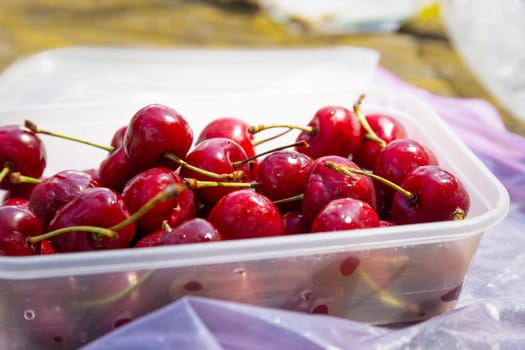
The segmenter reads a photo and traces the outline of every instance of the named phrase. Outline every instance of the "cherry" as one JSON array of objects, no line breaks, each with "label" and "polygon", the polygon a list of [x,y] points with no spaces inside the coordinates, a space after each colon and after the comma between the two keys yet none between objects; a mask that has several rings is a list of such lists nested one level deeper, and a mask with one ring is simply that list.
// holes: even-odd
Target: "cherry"
[{"label": "cherry", "polygon": [[214,241],[219,241],[223,239],[220,233],[209,221],[202,218],[195,218],[188,220],[173,228],[167,226],[166,233],[160,237],[159,245],[172,245],[194,243],[198,243]]},{"label": "cherry", "polygon": [[[241,162],[247,159],[246,153],[242,147],[234,141],[226,138],[215,138],[207,139],[197,144],[187,156],[185,161],[193,167],[183,166],[180,170],[180,175],[187,178],[192,178],[203,181],[220,180],[222,175],[226,175],[222,179],[225,181],[233,181],[230,175],[233,175],[233,179],[244,181],[249,181],[250,168],[248,163],[243,163],[238,167],[233,164],[236,162]],[[215,203],[226,194],[236,190],[238,188],[213,186],[212,188],[201,188],[197,190],[197,194],[199,201],[205,204]],[[204,173],[203,170],[211,173]]]},{"label": "cherry", "polygon": [[23,206],[15,204],[16,205],[4,205],[0,206],[0,255],[15,256],[33,255],[36,254],[35,249],[25,240],[28,237],[41,234],[42,230],[42,225],[35,215],[28,209]]},{"label": "cherry", "polygon": [[308,124],[312,131],[303,130],[296,139],[306,141],[309,147],[297,147],[297,150],[308,155],[314,159],[324,156],[331,155],[336,155],[346,157],[356,151],[361,145],[361,125],[359,120],[347,108],[340,106],[325,106],[318,110]]},{"label": "cherry", "polygon": [[207,139],[218,137],[224,137],[232,140],[236,142],[245,150],[247,157],[252,157],[256,154],[252,143],[254,138],[253,134],[249,132],[249,126],[246,121],[235,117],[226,116],[214,119],[205,126],[200,133],[196,143],[199,143]]},{"label": "cherry", "polygon": [[361,228],[379,227],[379,219],[376,212],[368,203],[354,198],[347,197],[332,200],[318,213],[313,222],[311,228],[311,232],[324,232],[356,229]]},{"label": "cherry", "polygon": [[19,206],[23,208],[28,208],[28,203],[29,203],[28,199],[24,198],[16,197],[12,197],[5,200],[4,201],[1,205],[3,206],[10,205],[15,206]]},{"label": "cherry", "polygon": [[261,194],[249,189],[242,189],[229,193],[220,199],[215,205],[209,214],[208,219],[219,231],[225,239],[234,239],[275,236],[279,236],[284,234],[284,226],[279,212],[277,208],[268,198]]},{"label": "cherry", "polygon": [[470,198],[466,189],[458,178],[448,171],[438,166],[430,165],[428,166],[421,166],[415,169],[410,173],[402,184],[401,187],[412,194],[411,198],[397,191],[394,196],[392,206],[392,221],[396,224],[405,224],[429,222],[463,219],[468,213],[470,206]]},{"label": "cherry", "polygon": [[10,190],[18,186],[10,182],[9,177],[5,175],[10,172],[17,171],[24,175],[39,178],[43,173],[46,166],[46,152],[45,147],[41,139],[33,132],[21,126],[15,125],[6,125],[0,127],[0,189]]},{"label": "cherry", "polygon": [[293,210],[287,212],[282,215],[282,217],[285,233],[286,235],[295,234],[300,234],[309,232],[310,228],[308,224],[305,222],[303,213],[299,210]]},{"label": "cherry", "polygon": [[122,191],[126,183],[134,176],[142,171],[146,170],[147,167],[142,164],[131,161],[124,148],[120,147],[108,154],[106,158],[100,163],[98,170],[98,175],[101,185],[114,190],[118,192]]},{"label": "cherry", "polygon": [[[50,231],[55,231],[62,228],[67,228],[86,225],[107,228],[120,223],[129,217],[129,212],[122,197],[117,193],[110,189],[102,187],[86,188],[70,201],[57,211],[56,215],[50,223],[48,229]],[[135,235],[135,226],[133,222],[118,230],[117,231],[117,237],[102,237],[98,234],[75,229],[74,231],[64,233],[51,238],[50,241],[58,252],[72,252],[93,250],[127,248]]]},{"label": "cherry", "polygon": [[324,163],[331,162],[352,168],[359,169],[358,165],[347,158],[339,156],[324,156],[315,161],[306,187],[304,191],[304,196],[302,204],[302,209],[306,223],[312,223],[315,217],[324,206],[334,199],[346,197],[350,197],[362,200],[370,204],[374,209],[376,206],[376,195],[374,186],[372,180],[365,175],[358,174],[356,175],[350,175],[339,173],[327,167]]},{"label": "cherry", "polygon": [[[276,201],[292,197],[303,193],[307,183],[314,163],[312,158],[305,154],[292,150],[283,150],[281,151],[276,151],[270,154],[261,161],[258,168],[258,175],[257,180],[259,185],[257,190],[273,201]],[[278,207],[285,211],[290,210],[291,208],[295,209],[295,206],[279,204]],[[300,207],[301,201],[294,202]]]},{"label": "cherry", "polygon": [[125,134],[127,130],[127,125],[126,125],[117,129],[113,135],[110,145],[115,149],[118,148],[122,146],[124,142]]},{"label": "cherry", "polygon": [[397,184],[401,184],[409,173],[417,167],[425,165],[438,165],[437,159],[431,150],[414,140],[409,138],[404,138],[395,140],[389,143],[379,154],[373,169],[374,174],[387,179]]},{"label": "cherry", "polygon": [[[175,184],[183,184],[185,180],[168,168],[160,167],[155,167],[144,171],[136,175],[128,181],[122,192],[122,197],[125,202],[127,207],[131,212],[135,212],[148,202],[152,198],[164,190],[170,185]],[[140,235],[160,229],[164,221],[167,220],[168,224],[174,226],[196,215],[197,207],[195,196],[192,190],[187,189],[177,196],[169,198],[159,203],[136,221],[136,228]]]},{"label": "cherry", "polygon": [[[378,155],[373,169],[373,173],[394,183],[400,185],[411,171],[420,166],[429,165],[438,165],[438,161],[434,154],[431,150],[415,140],[408,138],[402,138],[390,142]],[[390,210],[392,198],[395,192],[390,186],[379,183],[376,185],[380,191],[382,208],[379,212],[382,217],[388,218]]]},{"label": "cherry", "polygon": [[184,158],[189,150],[193,142],[193,132],[189,124],[183,116],[175,110],[167,106],[159,104],[152,104],[142,108],[134,114],[128,125],[124,139],[123,146],[130,159],[135,163],[151,166],[153,166],[165,159],[165,155],[170,153],[175,155],[180,158]]},{"label": "cherry", "polygon": [[[377,136],[385,142],[385,145],[396,139],[406,138],[407,134],[405,128],[398,119],[386,114],[376,113],[378,114],[369,114],[365,116],[368,123]],[[352,160],[362,168],[373,170],[376,159],[383,148],[383,146],[376,141],[367,137],[366,130],[362,128],[361,136],[363,140],[362,144],[357,151],[353,153]]]},{"label": "cherry", "polygon": [[29,199],[29,208],[41,222],[45,230],[56,213],[59,209],[69,202],[81,192],[88,188],[98,187],[99,183],[88,173],[82,171],[71,169],[60,171],[41,180],[34,188]]}]

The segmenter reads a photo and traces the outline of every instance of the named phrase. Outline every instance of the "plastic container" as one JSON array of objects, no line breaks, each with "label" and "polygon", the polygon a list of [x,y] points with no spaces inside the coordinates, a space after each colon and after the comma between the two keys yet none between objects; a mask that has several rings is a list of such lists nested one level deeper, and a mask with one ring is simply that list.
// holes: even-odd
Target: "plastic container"
[{"label": "plastic container", "polygon": [[[186,294],[191,294],[309,313],[324,313],[373,324],[392,324],[423,320],[454,308],[483,232],[503,220],[509,208],[509,199],[504,187],[426,104],[412,96],[398,92],[354,85],[354,88],[340,88],[336,91],[252,91],[248,93],[208,93],[203,96],[162,94],[146,103],[159,102],[172,106],[187,118],[197,133],[207,121],[222,115],[237,115],[252,123],[283,121],[305,124],[322,105],[333,104],[351,105],[360,93],[366,93],[363,111],[389,113],[402,121],[410,135],[433,149],[442,165],[461,178],[471,195],[472,209],[465,220],[317,234],[218,242],[192,245],[27,257],[0,257],[0,347],[9,349],[76,347],[107,332],[124,323],[169,303]],[[145,104],[144,98],[116,103],[78,103],[49,106],[37,105],[0,111],[1,124],[19,123],[24,119],[32,120],[43,128],[80,136],[97,142],[108,143],[113,132],[128,121],[136,110]],[[45,137],[49,158],[49,173],[66,168],[85,168],[97,166],[104,156],[104,151]],[[360,266],[350,273],[357,260]]]}]

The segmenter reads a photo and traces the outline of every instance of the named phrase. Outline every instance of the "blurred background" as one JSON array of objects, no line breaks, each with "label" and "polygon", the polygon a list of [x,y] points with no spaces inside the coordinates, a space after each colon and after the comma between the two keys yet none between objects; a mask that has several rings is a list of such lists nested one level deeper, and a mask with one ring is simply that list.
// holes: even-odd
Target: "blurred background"
[{"label": "blurred background", "polygon": [[[373,48],[381,53],[380,65],[407,82],[441,96],[482,98],[496,106],[509,130],[525,135],[525,124],[505,97],[506,93],[494,88],[481,70],[473,62],[481,61],[483,51],[476,52],[477,59],[469,58],[463,44],[457,40],[457,34],[476,27],[471,23],[461,23],[465,16],[460,17],[457,13],[469,15],[471,19],[479,15],[468,11],[475,6],[466,1],[447,1],[437,2],[421,0],[398,1],[380,0],[359,1],[351,0],[300,1],[296,0],[109,0],[76,1],[55,0],[0,0],[0,71],[18,59],[44,50],[72,46],[133,47],[149,48],[202,47],[323,47],[337,45],[349,45]],[[497,27],[490,26],[488,32],[498,32],[498,41],[505,42],[509,37],[499,33]],[[503,3],[513,3],[523,10],[523,0],[508,0]],[[505,71],[506,81],[517,73]],[[482,13],[494,17],[493,13],[485,8]],[[516,83],[511,87],[516,90],[524,88]],[[450,21],[467,27],[450,25]],[[494,67],[495,62],[489,62],[487,67]],[[505,55],[512,58],[512,50]],[[511,13],[519,13],[515,8]]]}]

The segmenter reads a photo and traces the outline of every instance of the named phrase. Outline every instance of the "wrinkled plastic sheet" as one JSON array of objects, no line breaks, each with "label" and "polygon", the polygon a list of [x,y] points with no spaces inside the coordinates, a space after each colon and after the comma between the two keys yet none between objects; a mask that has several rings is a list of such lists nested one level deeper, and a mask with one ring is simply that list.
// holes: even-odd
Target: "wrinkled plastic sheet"
[{"label": "wrinkled plastic sheet", "polygon": [[378,68],[375,82],[380,85],[406,89],[431,104],[458,135],[485,163],[508,189],[512,201],[510,213],[502,222],[485,233],[471,267],[456,309],[419,323],[388,328],[369,325],[330,316],[303,314],[198,297],[187,296],[118,329],[86,345],[83,350],[114,349],[221,349],[380,349],[525,349],[525,297],[523,293],[525,286],[525,139],[507,130],[495,108],[487,102],[479,99],[463,99],[440,97],[406,84],[382,68]]}]

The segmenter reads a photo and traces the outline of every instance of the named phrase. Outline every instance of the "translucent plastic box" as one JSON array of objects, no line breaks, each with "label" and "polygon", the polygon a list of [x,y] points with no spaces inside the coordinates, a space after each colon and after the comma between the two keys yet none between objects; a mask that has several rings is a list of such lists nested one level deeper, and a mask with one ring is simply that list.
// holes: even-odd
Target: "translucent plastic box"
[{"label": "translucent plastic box", "polygon": [[[27,257],[0,257],[0,344],[2,348],[67,348],[76,347],[129,321],[187,294],[211,297],[309,313],[320,312],[373,324],[389,324],[423,320],[453,308],[468,274],[469,266],[484,232],[502,220],[508,211],[509,199],[503,186],[427,105],[410,95],[371,87],[363,79],[362,84],[326,91],[254,89],[244,93],[220,92],[203,94],[160,94],[157,99],[151,96],[99,101],[78,100],[71,103],[38,103],[5,107],[0,113],[0,124],[17,123],[29,118],[41,127],[107,144],[116,129],[127,123],[136,110],[148,103],[159,102],[172,106],[187,118],[197,134],[206,122],[223,115],[239,116],[251,123],[286,121],[305,125],[319,107],[330,104],[352,105],[360,93],[366,93],[363,112],[385,112],[401,120],[411,137],[429,146],[436,154],[441,164],[454,173],[464,182],[471,196],[471,211],[465,220],[338,232],[151,248]],[[48,152],[48,173],[63,169],[96,167],[105,156],[104,151],[43,136]],[[236,57],[248,64],[253,57],[239,52]],[[349,275],[348,267],[358,261],[360,266]],[[263,67],[283,67],[276,61]],[[285,58],[293,58],[296,53],[287,52]],[[296,134],[289,134],[288,141],[293,140]],[[16,81],[11,70],[11,82]],[[213,62],[214,52],[208,54]]]}]

